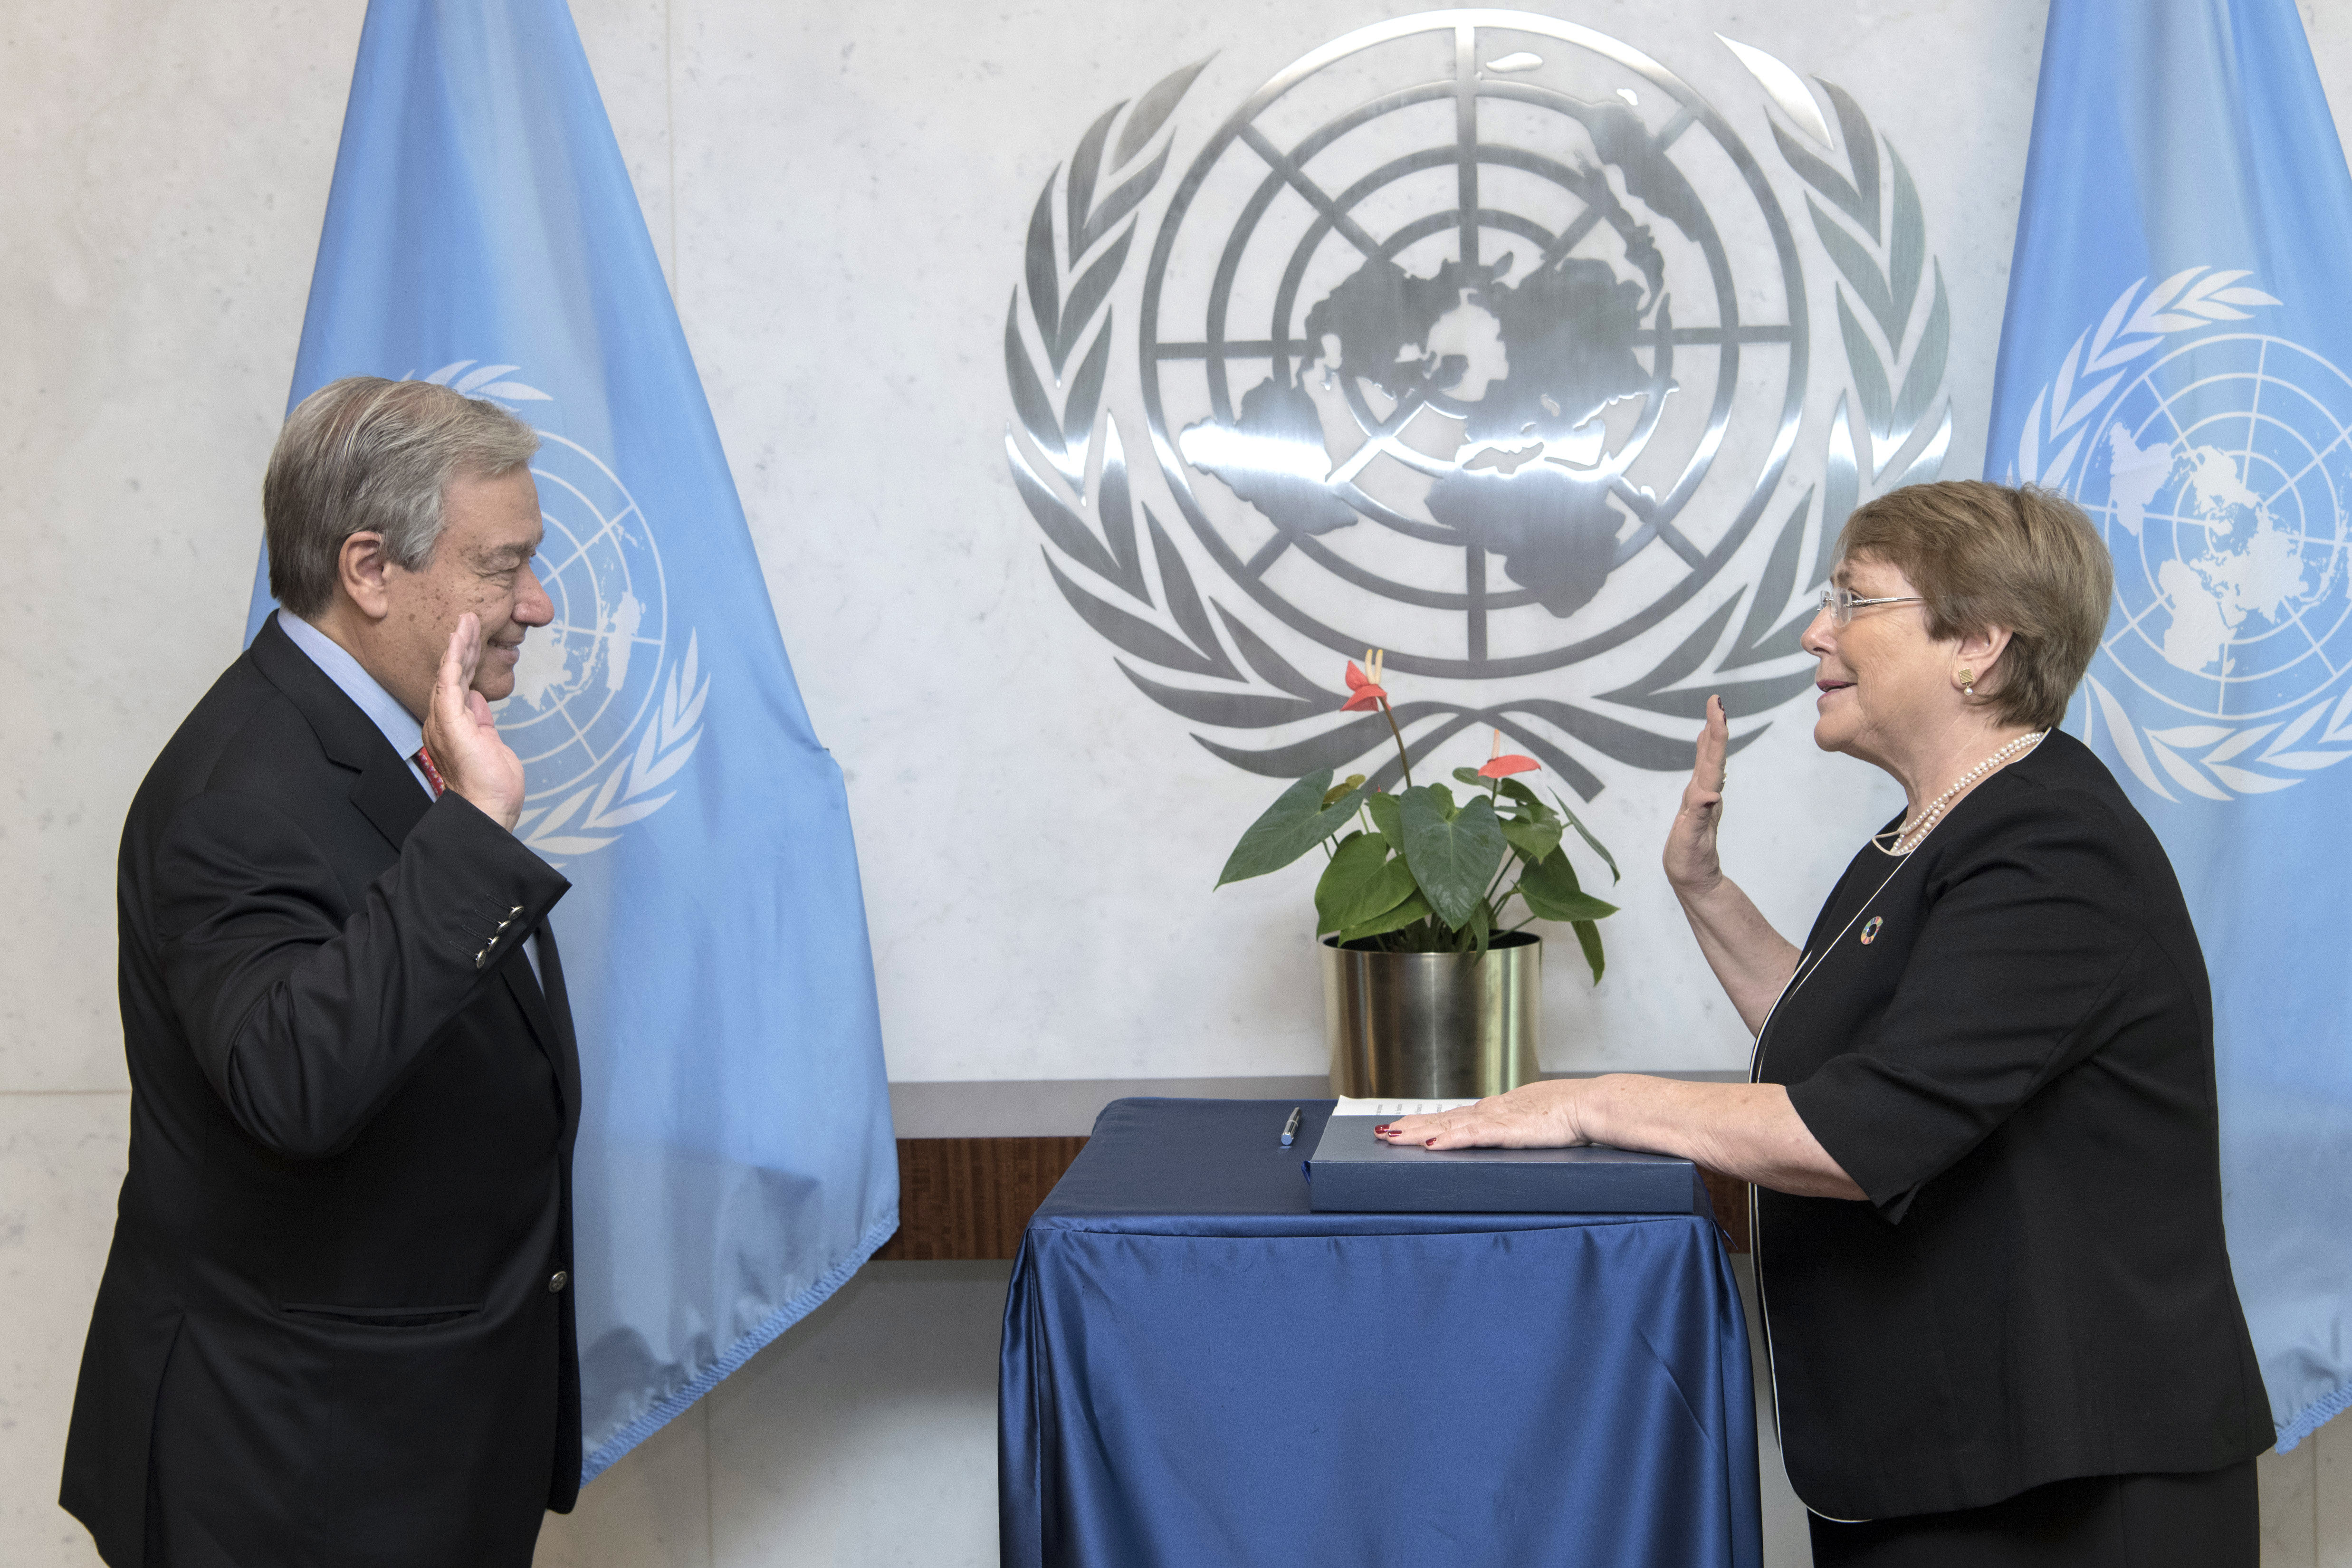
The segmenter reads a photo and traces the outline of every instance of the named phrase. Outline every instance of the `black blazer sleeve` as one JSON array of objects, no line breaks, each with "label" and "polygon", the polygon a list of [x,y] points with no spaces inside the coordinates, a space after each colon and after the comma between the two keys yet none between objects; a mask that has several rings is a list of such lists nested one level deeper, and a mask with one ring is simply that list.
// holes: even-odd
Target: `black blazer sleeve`
[{"label": "black blazer sleeve", "polygon": [[1802,1121],[1888,1220],[1900,1222],[1921,1186],[1969,1153],[2051,1080],[2167,1004],[2188,1001],[2188,989],[2132,906],[2142,872],[2129,862],[2126,839],[2100,805],[2081,793],[2035,790],[1985,803],[1968,826],[1985,851],[1964,861],[1938,887],[1915,933],[1894,933],[1911,944],[1911,957],[1890,1004],[1840,1053],[1788,1092]]},{"label": "black blazer sleeve", "polygon": [[460,795],[445,794],[407,835],[396,861],[373,882],[346,921],[332,914],[346,903],[331,862],[297,823],[268,801],[237,792],[206,792],[183,802],[163,831],[154,863],[153,933],[163,978],[205,1078],[241,1126],[271,1151],[294,1158],[320,1158],[344,1150],[404,1082],[438,1034],[495,975],[506,948],[530,930],[568,887],[566,879]]}]

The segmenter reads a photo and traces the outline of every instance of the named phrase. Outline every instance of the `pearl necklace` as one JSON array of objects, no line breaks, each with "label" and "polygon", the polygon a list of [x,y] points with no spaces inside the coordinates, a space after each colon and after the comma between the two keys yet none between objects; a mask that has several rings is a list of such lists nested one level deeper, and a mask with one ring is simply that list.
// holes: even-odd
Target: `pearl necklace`
[{"label": "pearl necklace", "polygon": [[[1980,777],[2013,755],[2038,743],[2049,731],[2042,731],[2022,735],[2003,745],[1969,771],[1927,806],[1915,824],[1907,822],[1873,836],[1872,843],[1891,855],[1903,856],[1914,851],[1937,825],[1948,804]],[[1891,833],[1895,836],[1892,847],[1878,843]]]}]

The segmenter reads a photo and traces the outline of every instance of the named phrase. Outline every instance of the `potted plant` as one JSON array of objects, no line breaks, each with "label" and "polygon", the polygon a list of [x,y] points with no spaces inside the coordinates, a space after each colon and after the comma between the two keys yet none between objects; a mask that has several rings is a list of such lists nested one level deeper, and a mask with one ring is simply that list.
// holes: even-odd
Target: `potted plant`
[{"label": "potted plant", "polygon": [[[1414,784],[1409,753],[1382,683],[1382,653],[1370,650],[1364,668],[1349,661],[1347,711],[1380,710],[1394,736],[1402,787],[1391,795],[1356,774],[1335,784],[1329,768],[1297,780],[1246,830],[1221,872],[1218,886],[1276,871],[1322,846],[1328,859],[1315,892],[1334,1093],[1349,1096],[1460,1098],[1500,1092],[1536,1077],[1541,990],[1541,936],[1524,928],[1539,919],[1570,924],[1597,984],[1605,962],[1598,923],[1616,908],[1585,892],[1562,842],[1570,827],[1618,879],[1615,858],[1555,793],[1549,805],[1518,777],[1540,768],[1533,758],[1502,752],[1500,731],[1484,766],[1453,770],[1465,799],[1441,783]],[[1527,912],[1509,924],[1514,899]]]}]

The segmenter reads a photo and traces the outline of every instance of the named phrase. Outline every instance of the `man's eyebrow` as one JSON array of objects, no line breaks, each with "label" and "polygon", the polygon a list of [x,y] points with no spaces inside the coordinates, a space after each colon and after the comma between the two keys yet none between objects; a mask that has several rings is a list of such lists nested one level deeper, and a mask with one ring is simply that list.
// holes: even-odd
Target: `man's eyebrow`
[{"label": "man's eyebrow", "polygon": [[531,559],[537,552],[537,545],[525,543],[499,546],[483,551],[477,558],[482,564],[520,564]]}]

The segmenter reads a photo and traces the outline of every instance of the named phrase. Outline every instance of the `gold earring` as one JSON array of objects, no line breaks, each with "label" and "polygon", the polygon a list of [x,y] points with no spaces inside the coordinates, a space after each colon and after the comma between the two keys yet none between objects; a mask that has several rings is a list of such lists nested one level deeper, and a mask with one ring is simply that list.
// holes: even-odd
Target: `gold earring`
[{"label": "gold earring", "polygon": [[1959,682],[1966,697],[1973,700],[1975,695],[1973,688],[1973,668],[1962,668],[1958,673]]}]

